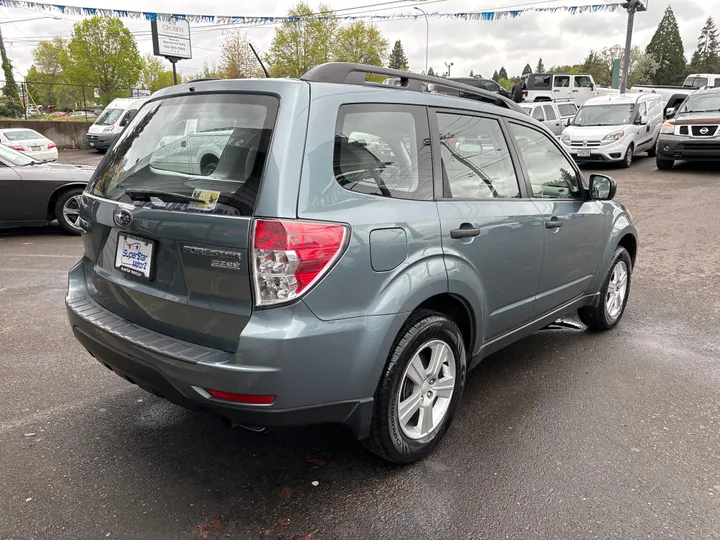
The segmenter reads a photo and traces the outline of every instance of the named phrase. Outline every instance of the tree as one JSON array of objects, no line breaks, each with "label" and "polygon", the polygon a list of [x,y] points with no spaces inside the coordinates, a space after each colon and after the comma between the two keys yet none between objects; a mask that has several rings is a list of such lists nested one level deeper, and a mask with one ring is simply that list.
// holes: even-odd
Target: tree
[{"label": "tree", "polygon": [[686,74],[686,60],[684,54],[684,48],[675,16],[671,7],[669,6],[646,50],[658,63],[658,67],[653,78],[654,83],[660,85],[666,85],[679,84]]},{"label": "tree", "polygon": [[80,21],[74,25],[72,37],[67,48],[67,54],[62,55],[60,62],[66,77],[70,83],[100,88],[102,102],[106,104],[115,97],[127,95],[130,88],[135,86],[140,77],[143,66],[143,60],[140,54],[134,37],[119,18],[96,16]]},{"label": "tree", "polygon": [[499,71],[495,70],[492,76],[492,80],[496,82],[499,81],[500,77],[498,72]]},{"label": "tree", "polygon": [[693,56],[691,62],[691,70],[697,73],[716,73],[720,72],[720,43],[718,40],[718,31],[712,17],[708,17],[707,21],[698,39],[698,47]]},{"label": "tree", "polygon": [[473,70],[470,70],[469,76],[470,78],[474,78],[475,76]]},{"label": "tree", "polygon": [[392,69],[407,70],[408,68],[408,60],[405,54],[400,40],[397,40],[395,43],[389,58],[388,67]]},{"label": "tree", "polygon": [[19,90],[14,78],[12,64],[7,55],[2,35],[0,33],[0,56],[2,60],[2,67],[5,78],[5,85],[2,90],[3,96],[7,98],[6,113],[12,117],[17,117],[23,115],[23,109],[19,94]]},{"label": "tree", "polygon": [[[154,93],[159,90],[175,84],[172,71],[165,68],[161,59],[151,54],[147,54],[144,59],[144,66],[140,76],[139,85],[142,88],[147,89]],[[182,76],[177,74],[178,84],[182,82]]]},{"label": "tree", "polygon": [[381,31],[373,24],[357,20],[338,30],[334,51],[334,57],[336,61],[358,63],[376,66],[383,66],[383,60],[387,55],[389,43],[382,35]]},{"label": "tree", "polygon": [[226,37],[222,45],[219,70],[223,78],[237,79],[254,77],[258,76],[261,68],[254,54],[250,48],[249,41],[246,34],[241,32],[240,29],[233,29]]},{"label": "tree", "polygon": [[63,56],[67,54],[67,41],[57,36],[48,41],[40,41],[32,54],[34,63],[30,68],[25,78],[28,92],[28,101],[37,105],[49,106],[61,110],[71,110],[84,106],[82,92],[82,88],[68,84],[61,64]]},{"label": "tree", "polygon": [[502,66],[498,74],[499,75],[499,79],[503,79],[507,80],[509,79],[508,74],[504,66]]},{"label": "tree", "polygon": [[432,77],[436,76],[434,71],[432,67],[429,67],[427,75]]},{"label": "tree", "polygon": [[527,75],[532,73],[532,68],[528,62],[522,72],[522,76]]},{"label": "tree", "polygon": [[288,11],[288,17],[299,17],[297,21],[285,21],[276,30],[269,51],[268,60],[271,65],[270,70],[273,77],[299,77],[317,65],[330,61],[338,25],[337,19],[332,18],[334,14],[330,6],[321,4],[318,9],[319,15],[331,18],[323,19],[313,19],[314,12],[306,3],[302,2]]},{"label": "tree", "polygon": [[635,85],[643,85],[652,84],[654,75],[658,68],[658,63],[652,55],[646,52],[638,46],[634,46],[631,50],[630,59],[630,64],[628,78],[628,89]]},{"label": "tree", "polygon": [[510,80],[506,78],[501,78],[497,81],[499,85],[506,89],[506,90],[511,91],[514,83]]},{"label": "tree", "polygon": [[543,62],[542,58],[540,58],[536,68],[536,73],[544,73],[545,71],[545,66]]},{"label": "tree", "polygon": [[200,78],[210,79],[214,79],[223,78],[218,68],[216,63],[208,64],[207,62],[203,62],[203,66],[202,70],[200,74]]}]

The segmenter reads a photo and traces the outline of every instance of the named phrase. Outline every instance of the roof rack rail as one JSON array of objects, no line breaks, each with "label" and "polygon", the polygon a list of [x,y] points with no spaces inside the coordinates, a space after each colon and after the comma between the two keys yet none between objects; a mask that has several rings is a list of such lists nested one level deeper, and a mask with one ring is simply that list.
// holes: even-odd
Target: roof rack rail
[{"label": "roof rack rail", "polygon": [[197,78],[199,79],[194,79],[189,81],[185,81],[185,82],[190,83],[201,82],[210,81],[214,81],[221,80],[218,78]]},{"label": "roof rack rail", "polygon": [[480,97],[481,101],[523,113],[525,112],[513,101],[498,94],[454,81],[382,67],[359,64],[339,62],[332,62],[319,65],[311,69],[302,76],[301,80],[309,82],[324,82],[360,85],[373,85],[377,83],[367,83],[366,78],[367,74],[378,75],[401,80],[399,85],[383,85],[390,88],[421,92],[426,91],[422,83],[433,84],[438,86],[457,90]]}]

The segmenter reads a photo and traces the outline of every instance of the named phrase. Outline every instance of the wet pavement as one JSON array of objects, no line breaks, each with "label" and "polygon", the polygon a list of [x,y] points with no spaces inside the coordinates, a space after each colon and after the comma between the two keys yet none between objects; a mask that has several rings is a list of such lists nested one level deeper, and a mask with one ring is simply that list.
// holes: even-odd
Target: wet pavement
[{"label": "wet pavement", "polygon": [[389,465],[367,453],[340,427],[286,429],[257,433],[226,429],[218,419],[178,408],[135,388],[94,361],[71,336],[63,305],[67,271],[81,256],[81,240],[63,235],[57,227],[5,232],[0,235],[0,529],[0,539],[239,539],[474,538],[561,539],[720,538],[720,224],[716,203],[720,189],[720,167],[682,166],[672,172],[657,172],[653,160],[641,159],[629,170],[609,170],[619,181],[618,199],[629,206],[640,230],[641,244],[628,313],[618,329],[605,335],[571,330],[542,331],[487,359],[470,377],[455,422],[435,455],[408,468]]}]

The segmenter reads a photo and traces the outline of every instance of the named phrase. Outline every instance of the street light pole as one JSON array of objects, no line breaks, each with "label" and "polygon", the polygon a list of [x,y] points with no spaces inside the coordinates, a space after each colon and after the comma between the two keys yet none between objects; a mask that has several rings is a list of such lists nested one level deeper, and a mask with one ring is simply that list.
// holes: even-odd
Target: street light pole
[{"label": "street light pole", "polygon": [[414,9],[420,11],[424,15],[426,24],[426,35],[425,58],[425,74],[428,74],[428,68],[429,34],[429,27],[428,16],[426,12],[422,9],[416,6]]},{"label": "street light pole", "polygon": [[635,13],[638,12],[646,11],[647,8],[643,0],[629,0],[621,5],[628,10],[628,20],[623,62],[620,86],[620,93],[625,94],[627,90],[628,78],[630,63],[630,58],[632,43],[632,37]]},{"label": "street light pole", "polygon": [[449,64],[446,62],[445,61],[445,65],[447,69],[447,76],[450,77],[451,75],[451,68],[454,64],[455,63],[451,62]]}]

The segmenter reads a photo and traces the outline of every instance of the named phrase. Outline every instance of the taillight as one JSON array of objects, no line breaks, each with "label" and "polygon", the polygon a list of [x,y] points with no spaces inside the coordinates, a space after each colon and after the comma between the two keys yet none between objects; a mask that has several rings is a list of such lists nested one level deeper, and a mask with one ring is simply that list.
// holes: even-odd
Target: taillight
[{"label": "taillight", "polygon": [[17,151],[24,152],[25,150],[25,148],[24,147],[20,145],[15,145],[17,146],[11,146],[9,147]]},{"label": "taillight", "polygon": [[56,148],[56,144],[54,143],[49,143],[47,147],[49,149],[51,149]]},{"label": "taillight", "polygon": [[523,95],[524,97],[528,97],[529,94],[527,90],[525,90],[524,92],[523,90]]},{"label": "taillight", "polygon": [[295,299],[317,282],[332,265],[342,252],[348,228],[342,224],[258,219],[254,223],[253,258],[253,274],[256,296],[256,305],[261,306],[277,304]]}]

